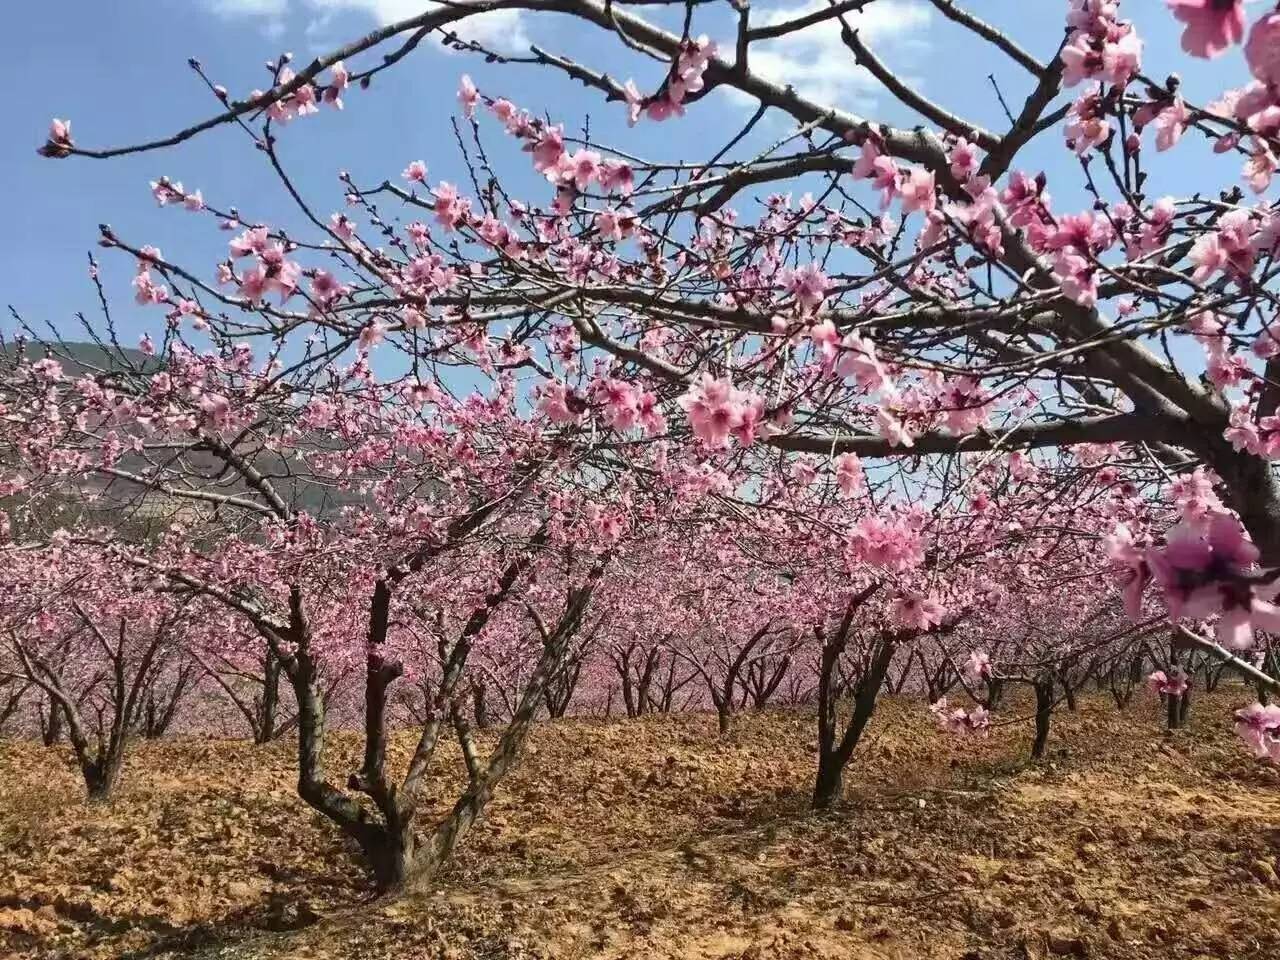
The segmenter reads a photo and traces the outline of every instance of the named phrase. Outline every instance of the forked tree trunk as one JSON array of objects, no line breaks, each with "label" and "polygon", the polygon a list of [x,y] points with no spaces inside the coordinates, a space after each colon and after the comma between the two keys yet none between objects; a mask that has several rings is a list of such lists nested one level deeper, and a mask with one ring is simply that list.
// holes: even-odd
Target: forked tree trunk
[{"label": "forked tree trunk", "polygon": [[842,795],[843,773],[872,716],[898,641],[894,634],[884,634],[878,642],[865,671],[855,684],[852,713],[843,734],[837,743],[838,714],[836,701],[827,676],[831,673],[826,662],[828,654],[824,649],[823,675],[820,679],[819,696],[819,758],[812,803],[814,809],[830,809]]},{"label": "forked tree trunk", "polygon": [[819,755],[812,802],[814,809],[830,809],[839,799],[842,792],[843,772],[873,712],[877,698],[892,660],[897,638],[889,634],[882,635],[855,687],[853,710],[847,726],[838,741],[839,662],[847,646],[854,616],[859,608],[879,589],[879,583],[874,583],[850,599],[840,623],[833,634],[824,637],[822,627],[815,628],[822,643],[819,672],[817,722]]}]

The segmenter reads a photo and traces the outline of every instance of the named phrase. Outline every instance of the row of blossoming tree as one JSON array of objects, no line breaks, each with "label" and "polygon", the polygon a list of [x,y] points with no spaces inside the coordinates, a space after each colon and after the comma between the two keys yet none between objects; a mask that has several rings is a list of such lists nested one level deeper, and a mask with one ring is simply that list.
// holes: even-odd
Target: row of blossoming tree
[{"label": "row of blossoming tree", "polygon": [[[874,0],[832,0],[787,20],[758,20],[746,2],[654,4],[561,0],[460,0],[388,25],[297,70],[286,55],[270,63],[272,86],[240,98],[205,77],[216,107],[209,118],[145,144],[87,148],[57,119],[41,152],[68,161],[161,151],[228,124],[241,129],[297,208],[287,229],[161,175],[153,198],[228,232],[227,252],[213,264],[175,263],[151,243],[102,227],[100,248],[133,264],[132,298],[154,318],[138,342],[120,342],[108,283],[90,261],[101,310],[72,337],[98,346],[88,362],[55,336],[24,333],[5,353],[0,403],[0,492],[6,496],[3,693],[66,728],[91,795],[110,793],[131,730],[163,731],[183,706],[203,730],[239,717],[260,741],[296,735],[299,796],[360,846],[380,885],[392,889],[434,873],[485,809],[540,713],[713,707],[727,733],[735,710],[780,699],[817,704],[816,806],[830,806],[883,690],[926,690],[943,731],[981,733],[1011,683],[1035,693],[1034,755],[1044,753],[1052,710],[1092,678],[1124,700],[1146,672],[1180,724],[1192,669],[1242,676],[1261,698],[1238,715],[1240,732],[1258,754],[1280,761],[1280,710],[1264,702],[1280,686],[1266,631],[1279,631],[1280,491],[1270,462],[1280,447],[1280,331],[1274,331],[1280,218],[1266,198],[1280,145],[1280,15],[1228,0],[1169,0],[1189,55],[1216,58],[1240,44],[1254,81],[1202,106],[1144,72],[1142,39],[1114,1],[1070,0],[1064,35],[1042,59],[949,0],[930,0],[948,23],[1026,76],[1003,130],[984,130],[905,84],[865,43],[857,19]],[[461,78],[457,127],[473,190],[434,180],[419,158],[378,184],[343,175],[341,212],[303,196],[277,149],[292,123],[359,103],[360,91],[431,37],[494,62],[511,60],[464,37],[468,18],[503,11],[564,15],[650,64],[644,87],[537,46],[521,60],[586,85],[640,126],[695,115],[714,91],[729,90],[760,108],[724,148],[679,164],[646,162]],[[781,37],[834,28],[855,62],[921,122],[903,130],[806,97],[752,70],[753,50]],[[1148,152],[1236,154],[1245,186],[1155,199]],[[1055,209],[1047,176],[1018,167],[1030,144],[1057,140],[1076,164],[1085,210]],[[336,722],[360,728],[365,743],[358,770],[330,772],[325,739]],[[423,802],[425,783],[454,776],[439,754],[453,740],[463,769],[449,810]],[[506,164],[530,164],[548,185],[518,200]],[[388,760],[391,729],[409,723],[418,733],[404,765]],[[766,115],[789,124],[765,149],[745,149]],[[704,20],[733,38],[720,46],[695,29]]]}]

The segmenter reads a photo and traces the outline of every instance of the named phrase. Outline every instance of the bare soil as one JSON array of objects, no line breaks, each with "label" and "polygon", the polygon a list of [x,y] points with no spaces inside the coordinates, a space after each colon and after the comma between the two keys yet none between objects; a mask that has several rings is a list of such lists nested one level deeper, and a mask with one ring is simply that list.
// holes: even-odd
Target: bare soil
[{"label": "bare soil", "polygon": [[[713,716],[693,715],[626,721],[564,720],[537,726],[524,762],[508,779],[452,867],[429,890],[394,901],[373,901],[350,848],[294,796],[291,745],[179,739],[136,745],[115,802],[89,806],[63,750],[0,740],[0,957],[27,958],[449,958],[686,958],[906,960],[1067,957],[1234,958],[1280,957],[1280,771],[1253,762],[1230,733],[1230,711],[1251,698],[1235,686],[1196,700],[1190,729],[1168,735],[1160,730],[1158,703],[1140,695],[1124,713],[1100,697],[1056,716],[1046,763],[1026,762],[1031,733],[1026,703],[1006,706],[990,739],[959,741],[935,732],[923,704],[909,700],[884,701],[847,774],[847,801],[828,815],[806,809],[816,755],[813,717],[802,710],[742,714],[729,738],[717,737]],[[441,757],[434,801],[442,813],[461,769],[460,757]],[[330,767],[335,780],[353,768],[358,743],[339,735]],[[406,731],[394,744],[402,763],[414,739]]]}]

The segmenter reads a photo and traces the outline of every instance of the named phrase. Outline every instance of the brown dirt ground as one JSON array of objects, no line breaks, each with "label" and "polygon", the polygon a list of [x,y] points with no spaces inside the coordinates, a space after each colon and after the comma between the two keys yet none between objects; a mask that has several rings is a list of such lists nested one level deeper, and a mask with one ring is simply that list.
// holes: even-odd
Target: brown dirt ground
[{"label": "brown dirt ground", "polygon": [[[1055,718],[1050,762],[1032,766],[1023,760],[1031,734],[1025,722],[999,728],[987,741],[956,742],[934,732],[920,702],[886,701],[849,770],[847,802],[836,812],[818,816],[805,809],[816,742],[811,714],[783,711],[741,716],[727,741],[716,738],[714,717],[695,715],[624,722],[570,720],[538,725],[523,765],[509,778],[455,863],[430,891],[393,902],[366,902],[362,877],[341,840],[294,797],[290,744],[258,748],[239,742],[180,739],[136,746],[118,799],[109,806],[87,806],[64,754],[24,742],[0,741],[0,957],[412,960],[416,958],[687,958],[905,960],[909,958],[1229,958],[1280,957],[1280,771],[1254,763],[1230,732],[1229,711],[1249,699],[1239,687],[1198,699],[1189,731],[1161,734],[1155,702],[1141,695],[1123,714],[1099,697]],[[443,757],[435,803],[442,812],[461,759]],[[332,774],[350,769],[357,741],[343,736],[335,745]],[[395,744],[402,763],[413,739],[406,733]]]}]

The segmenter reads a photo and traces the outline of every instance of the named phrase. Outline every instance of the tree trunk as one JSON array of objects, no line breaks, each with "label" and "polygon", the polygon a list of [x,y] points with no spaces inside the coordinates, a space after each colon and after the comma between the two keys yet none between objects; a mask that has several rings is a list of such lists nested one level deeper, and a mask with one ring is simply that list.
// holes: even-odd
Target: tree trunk
[{"label": "tree trunk", "polygon": [[844,765],[833,752],[820,750],[818,767],[812,801],[812,808],[820,810],[826,810],[832,808],[842,795]]},{"label": "tree trunk", "polygon": [[262,694],[257,705],[257,720],[254,731],[254,744],[261,745],[272,742],[277,736],[277,718],[278,714],[281,665],[279,660],[269,648],[265,654]]},{"label": "tree trunk", "polygon": [[994,710],[998,708],[1002,701],[1004,690],[1004,683],[1002,679],[993,676],[987,678],[986,682],[987,686],[987,701],[986,708],[989,710]]},{"label": "tree trunk", "polygon": [[82,766],[82,771],[87,791],[88,799],[92,802],[105,802],[110,799],[119,780],[123,764],[123,749],[104,748],[104,751],[95,762]]},{"label": "tree trunk", "polygon": [[1035,683],[1034,687],[1036,702],[1035,729],[1035,738],[1033,742],[1031,755],[1034,760],[1043,759],[1048,739],[1053,706],[1054,682],[1052,677],[1046,677]]},{"label": "tree trunk", "polygon": [[837,632],[823,641],[820,662],[817,715],[819,760],[812,800],[813,809],[829,809],[839,800],[842,790],[842,774],[873,712],[896,648],[897,636],[882,633],[863,674],[856,684],[852,714],[843,735],[837,743],[838,708],[837,676],[839,660],[847,644],[853,617],[858,607],[878,589],[878,585],[873,585],[851,600]]},{"label": "tree trunk", "polygon": [[723,737],[728,735],[731,731],[732,723],[732,717],[731,708],[726,704],[716,704],[717,713],[718,731],[719,735]]},{"label": "tree trunk", "polygon": [[45,747],[51,747],[60,743],[63,737],[64,725],[64,716],[62,707],[54,699],[50,698],[46,710],[42,711],[41,717],[42,740]]},{"label": "tree trunk", "polygon": [[486,704],[486,689],[483,683],[472,682],[471,689],[474,720],[477,729],[486,729],[491,723]]}]

